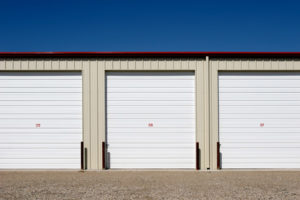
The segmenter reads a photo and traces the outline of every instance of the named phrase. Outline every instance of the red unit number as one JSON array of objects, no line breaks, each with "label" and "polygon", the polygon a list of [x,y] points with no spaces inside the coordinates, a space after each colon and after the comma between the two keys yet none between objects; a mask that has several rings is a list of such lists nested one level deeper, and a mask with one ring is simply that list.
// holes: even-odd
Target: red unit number
[{"label": "red unit number", "polygon": [[153,127],[153,123],[149,123],[148,126],[149,127]]}]

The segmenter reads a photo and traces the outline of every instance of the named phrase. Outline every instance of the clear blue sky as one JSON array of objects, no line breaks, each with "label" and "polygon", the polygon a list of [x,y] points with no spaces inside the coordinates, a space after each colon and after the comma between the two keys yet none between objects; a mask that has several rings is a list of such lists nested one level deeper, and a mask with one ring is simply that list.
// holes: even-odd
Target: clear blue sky
[{"label": "clear blue sky", "polygon": [[300,51],[300,1],[291,1],[287,0],[277,1],[242,1],[228,1],[156,0],[125,0],[71,1],[65,0],[9,1],[2,0],[0,6],[0,51],[138,51]]}]

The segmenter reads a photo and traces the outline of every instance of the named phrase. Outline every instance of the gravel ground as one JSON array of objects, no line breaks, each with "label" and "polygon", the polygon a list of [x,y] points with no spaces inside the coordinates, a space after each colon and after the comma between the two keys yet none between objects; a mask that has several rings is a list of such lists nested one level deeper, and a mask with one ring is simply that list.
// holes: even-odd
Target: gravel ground
[{"label": "gravel ground", "polygon": [[186,171],[116,171],[86,172],[26,171],[21,172],[3,171],[0,174],[0,200],[19,199],[87,199],[91,200],[96,199],[103,199],[107,200],[114,199],[142,199],[149,200],[168,199],[172,200],[195,199],[240,199],[244,200],[251,199],[260,199],[277,200],[275,199],[293,200],[300,199],[300,171],[226,171],[208,172]]}]

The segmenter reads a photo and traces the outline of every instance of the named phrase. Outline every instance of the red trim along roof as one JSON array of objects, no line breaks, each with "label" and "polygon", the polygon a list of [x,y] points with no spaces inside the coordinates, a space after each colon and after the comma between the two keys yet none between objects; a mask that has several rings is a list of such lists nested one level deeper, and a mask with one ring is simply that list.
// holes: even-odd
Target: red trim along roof
[{"label": "red trim along roof", "polygon": [[110,56],[117,57],[149,57],[153,56],[158,57],[163,57],[167,56],[173,57],[177,56],[178,57],[195,57],[199,56],[201,57],[205,56],[220,57],[300,57],[300,52],[0,52],[0,57],[72,57],[76,56],[81,57],[112,57]]}]

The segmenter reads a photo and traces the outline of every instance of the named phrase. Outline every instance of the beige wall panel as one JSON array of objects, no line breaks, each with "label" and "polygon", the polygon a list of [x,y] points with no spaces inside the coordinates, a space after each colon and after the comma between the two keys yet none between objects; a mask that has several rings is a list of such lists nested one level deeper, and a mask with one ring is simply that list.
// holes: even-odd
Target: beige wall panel
[{"label": "beige wall panel", "polygon": [[208,137],[207,139],[208,133],[208,128],[209,124],[208,115],[208,109],[206,105],[207,104],[209,99],[208,94],[208,60],[207,62],[201,61],[197,61],[196,66],[195,76],[196,76],[196,110],[196,141],[199,142],[200,154],[200,170],[204,170],[210,167],[208,162],[209,156],[205,150],[208,146],[205,141],[209,142]]},{"label": "beige wall panel", "polygon": [[237,69],[242,66],[242,64],[241,66],[242,61],[238,59],[235,59],[231,61],[233,65],[233,68],[231,69]]},{"label": "beige wall panel", "polygon": [[105,87],[106,89],[105,81],[106,83],[105,76],[105,65],[103,61],[98,61],[98,141],[98,154],[99,152],[98,159],[98,169],[102,169],[102,142],[106,142],[106,124],[105,119],[106,121],[105,110],[106,110],[105,105],[106,104],[105,99]]},{"label": "beige wall panel", "polygon": [[202,160],[204,155],[203,154],[203,150],[205,146],[204,141],[205,138],[200,136],[204,135],[200,133],[204,133],[204,122],[203,124],[204,117],[202,112],[200,111],[204,110],[200,107],[202,107],[204,103],[203,99],[204,100],[202,95],[203,93],[202,85],[203,85],[202,77],[203,71],[203,67],[198,66],[195,72],[195,77],[196,101],[196,142],[199,142],[200,154],[200,158],[202,158],[200,162],[201,167],[199,168],[203,169],[202,163],[203,164]]},{"label": "beige wall panel", "polygon": [[67,69],[70,70],[74,70],[75,68],[75,64],[73,59],[68,59],[67,62]]},{"label": "beige wall panel", "polygon": [[13,60],[6,60],[6,70],[13,70]]},{"label": "beige wall panel", "polygon": [[259,59],[257,60],[256,61],[256,68],[259,70],[265,70],[264,61],[260,59]]},{"label": "beige wall panel", "polygon": [[195,70],[197,65],[195,64],[197,63],[195,59],[191,60],[189,62],[189,69],[191,70]]},{"label": "beige wall panel", "polygon": [[86,149],[87,147],[87,169],[90,169],[91,167],[91,157],[90,150],[91,152],[90,145],[90,133],[91,135],[90,126],[90,82],[89,78],[90,72],[90,65],[89,61],[85,60],[82,64],[82,68],[83,88],[83,135],[84,145]]},{"label": "beige wall panel", "polygon": [[44,70],[44,60],[37,60],[36,63],[36,69],[39,70]]},{"label": "beige wall panel", "polygon": [[293,64],[295,70],[300,70],[300,61],[296,60],[295,61],[294,59]]},{"label": "beige wall panel", "polygon": [[134,59],[130,59],[126,62],[128,62],[128,69],[131,70],[135,70],[135,66],[136,68],[135,64],[135,60]]},{"label": "beige wall panel", "polygon": [[13,65],[13,70],[20,70],[21,68],[21,64],[20,60],[14,60]]},{"label": "beige wall panel", "polygon": [[81,70],[82,68],[82,60],[76,59],[75,62],[75,70]]},{"label": "beige wall panel", "polygon": [[121,70],[127,70],[128,68],[128,64],[127,60],[121,59],[120,63],[121,67]]},{"label": "beige wall panel", "polygon": [[218,70],[219,62],[212,62],[210,66],[210,90],[211,90],[210,95],[210,145],[210,168],[212,169],[216,169],[217,147],[218,138],[218,134],[211,134],[212,133],[218,133],[218,121],[216,121],[216,119],[218,120],[218,92],[214,92],[218,90]]},{"label": "beige wall panel", "polygon": [[21,70],[28,70],[29,68],[29,64],[28,60],[24,60],[26,59],[22,60],[21,61]]},{"label": "beige wall panel", "polygon": [[[258,59],[256,61],[256,70],[264,70],[264,60]],[[247,71],[247,68],[246,69]]]},{"label": "beige wall panel", "polygon": [[[236,59],[235,59],[230,62],[232,62],[231,66],[232,64],[232,68],[226,68],[229,70],[235,70],[240,69],[241,65],[240,67],[240,61]],[[230,64],[227,64],[227,66],[230,66]],[[227,62],[229,62],[228,60]]]},{"label": "beige wall panel", "polygon": [[143,62],[144,71],[145,70],[151,70],[151,60],[147,59],[146,58]]},{"label": "beige wall panel", "polygon": [[210,69],[209,58],[207,55],[205,62],[203,63],[203,67],[202,80],[203,86],[202,88],[203,92],[202,94],[203,102],[202,106],[203,110],[202,112],[204,120],[202,121],[203,127],[202,137],[203,139],[203,146],[201,156],[205,157],[204,158],[201,165],[201,169],[205,169],[210,168],[210,110],[209,106],[210,98],[210,88],[209,90],[210,84],[210,78],[209,73],[210,75]]},{"label": "beige wall panel", "polygon": [[181,69],[189,69],[188,63],[186,59],[183,59],[181,63]]},{"label": "beige wall panel", "polygon": [[143,63],[144,61],[140,59],[139,58],[136,62],[136,70],[143,70],[144,68]]},{"label": "beige wall panel", "polygon": [[5,70],[5,65],[6,63],[4,59],[1,60],[0,58],[0,70]]},{"label": "beige wall panel", "polygon": [[286,64],[287,70],[294,70],[294,64],[293,60],[289,59],[287,61],[286,59]]},{"label": "beige wall panel", "polygon": [[233,60],[227,60],[226,63],[226,69],[223,70],[230,69],[234,69],[234,64]]},{"label": "beige wall panel", "polygon": [[51,60],[48,60],[44,61],[44,69],[47,70],[51,70],[52,68],[52,61]]},{"label": "beige wall panel", "polygon": [[154,59],[150,61],[151,63],[151,69],[154,70],[158,70],[159,69],[158,60],[156,59]]},{"label": "beige wall panel", "polygon": [[241,65],[237,65],[235,68],[235,70],[256,70],[256,63],[255,61],[250,63],[249,62],[248,60],[241,60]]},{"label": "beige wall panel", "polygon": [[173,69],[176,70],[180,70],[181,68],[181,60],[179,59],[175,59],[173,63]]},{"label": "beige wall panel", "polygon": [[294,60],[290,62],[293,62],[293,66],[294,70],[300,70],[300,61],[298,60]]},{"label": "beige wall panel", "polygon": [[294,69],[299,70],[300,70],[300,60],[295,60],[291,61],[293,62]]},{"label": "beige wall panel", "polygon": [[141,58],[133,59],[131,58],[126,60],[122,59],[122,60],[117,59],[109,60],[105,60],[105,70],[138,70],[136,71],[143,70],[195,70],[197,65],[198,60],[183,60],[161,59],[155,60],[157,59],[139,59]]},{"label": "beige wall panel", "polygon": [[227,68],[227,62],[225,61],[219,61],[219,66],[220,70],[226,70]]},{"label": "beige wall panel", "polygon": [[166,63],[165,59],[159,59],[158,62],[158,69],[161,70],[166,70]]},{"label": "beige wall panel", "polygon": [[121,64],[119,59],[113,59],[112,62],[113,62],[112,65],[113,66],[112,69],[115,70],[120,70],[121,68]]},{"label": "beige wall panel", "polygon": [[108,70],[112,70],[113,68],[113,62],[110,60],[106,60],[104,61],[105,67],[105,69]]},{"label": "beige wall panel", "polygon": [[[264,59],[264,70],[271,70],[272,68],[272,66],[270,60],[266,59],[265,61]],[[252,63],[252,62],[251,61],[251,63]]]},{"label": "beige wall panel", "polygon": [[290,62],[292,65],[293,66],[293,70],[299,70],[300,68],[299,69],[300,65],[300,62],[296,60],[291,60]]},{"label": "beige wall panel", "polygon": [[59,60],[59,69],[62,70],[67,70],[67,60]]},{"label": "beige wall panel", "polygon": [[91,162],[91,169],[98,169],[98,94],[97,96],[98,90],[98,70],[97,61],[95,60],[91,60],[90,63],[90,95],[90,128],[91,134],[90,132],[91,142],[90,146]]},{"label": "beige wall panel", "polygon": [[33,59],[31,59],[27,62],[29,62],[29,70],[37,70],[37,61]]},{"label": "beige wall panel", "polygon": [[167,70],[171,70],[174,69],[174,64],[173,60],[167,60],[166,63],[166,68]]},{"label": "beige wall panel", "polygon": [[291,62],[293,66],[293,70],[298,70],[300,66],[300,62],[296,60],[291,60],[293,61],[289,61]]},{"label": "beige wall panel", "polygon": [[278,63],[279,69],[282,70],[287,70],[286,60],[279,60]]},{"label": "beige wall panel", "polygon": [[272,60],[271,63],[272,70],[279,70],[278,60]]},{"label": "beige wall panel", "polygon": [[240,65],[236,66],[240,68],[237,68],[237,70],[255,70],[257,69],[256,62],[254,59],[253,62],[249,62],[249,60],[241,60],[241,65],[239,66]]},{"label": "beige wall panel", "polygon": [[58,60],[53,60],[52,63],[52,70],[59,70],[60,69],[59,62]]}]

